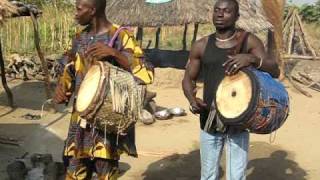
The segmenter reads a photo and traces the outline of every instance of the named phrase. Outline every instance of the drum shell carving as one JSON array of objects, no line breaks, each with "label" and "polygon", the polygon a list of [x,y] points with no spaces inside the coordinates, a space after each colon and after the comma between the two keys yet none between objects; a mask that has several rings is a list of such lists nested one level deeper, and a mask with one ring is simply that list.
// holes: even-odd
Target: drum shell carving
[{"label": "drum shell carving", "polygon": [[[279,128],[283,125],[287,118],[289,113],[289,97],[287,92],[284,86],[279,82],[275,80],[267,73],[257,70],[253,68],[248,68],[243,70],[242,70],[249,78],[251,82],[251,88],[252,94],[251,99],[247,102],[250,102],[247,109],[237,117],[233,118],[228,118],[222,115],[224,113],[219,111],[219,107],[217,103],[217,97],[214,103],[217,108],[218,116],[222,120],[223,124],[230,126],[238,126],[249,130],[250,132],[258,134],[267,134],[271,133]],[[218,87],[218,90],[223,83],[224,83],[224,79]]]}]

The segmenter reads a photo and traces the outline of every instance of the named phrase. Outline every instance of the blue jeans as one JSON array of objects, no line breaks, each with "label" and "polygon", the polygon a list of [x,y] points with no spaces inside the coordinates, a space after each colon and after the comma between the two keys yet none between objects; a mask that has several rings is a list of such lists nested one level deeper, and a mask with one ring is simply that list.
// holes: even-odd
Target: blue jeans
[{"label": "blue jeans", "polygon": [[226,172],[227,180],[246,180],[246,173],[245,173],[248,161],[249,134],[247,131],[243,132],[234,134],[226,133],[208,133],[204,131],[201,131],[200,136],[200,143],[201,165],[201,180],[218,180],[219,176],[219,163],[224,145],[226,143]]}]

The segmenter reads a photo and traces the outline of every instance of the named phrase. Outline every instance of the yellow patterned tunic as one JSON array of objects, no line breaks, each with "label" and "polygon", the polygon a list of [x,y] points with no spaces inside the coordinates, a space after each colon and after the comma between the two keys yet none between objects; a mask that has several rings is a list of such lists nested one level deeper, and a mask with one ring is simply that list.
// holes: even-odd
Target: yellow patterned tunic
[{"label": "yellow patterned tunic", "polygon": [[[129,131],[127,135],[118,137],[114,134],[110,134],[104,135],[104,132],[99,132],[94,128],[87,126],[87,128],[81,128],[79,122],[79,115],[74,111],[71,118],[68,136],[65,143],[64,154],[65,157],[73,158],[77,159],[90,158],[90,159],[97,158],[114,160],[118,160],[122,152],[126,152],[128,155],[137,156],[134,138],[134,127]],[[102,42],[107,45],[116,31],[118,27],[114,25],[113,26],[110,31],[101,35],[97,35],[93,37],[88,35],[88,28],[84,29],[81,33],[77,34],[75,39],[73,41],[71,50],[66,53],[60,64],[62,65],[60,82],[66,90],[71,90],[76,94],[83,79],[89,67],[84,55],[87,47],[96,42]],[[137,44],[132,34],[128,31],[124,30],[119,35],[115,42],[114,47],[126,56],[127,56],[128,60],[131,65],[131,70],[134,71],[140,64],[141,66],[140,59],[143,55],[141,48]],[[119,66],[115,60],[111,60],[114,65]]]}]

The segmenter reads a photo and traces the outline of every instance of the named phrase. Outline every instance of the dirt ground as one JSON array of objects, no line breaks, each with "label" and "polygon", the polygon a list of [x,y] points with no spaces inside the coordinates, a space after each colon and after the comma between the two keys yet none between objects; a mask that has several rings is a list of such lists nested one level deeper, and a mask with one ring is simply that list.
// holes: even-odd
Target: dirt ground
[{"label": "dirt ground", "polygon": [[[314,98],[305,97],[289,86],[288,90],[291,98],[291,110],[289,118],[282,128],[272,135],[251,135],[250,152],[247,180],[320,180],[320,157],[319,153],[320,145],[318,138],[320,137],[320,110],[319,106],[320,94],[312,90],[308,90]],[[191,180],[200,179],[199,146],[199,117],[189,114],[183,117],[177,117],[164,121],[157,121],[152,125],[137,124],[137,135],[136,139],[139,155],[138,159],[123,156],[120,163],[121,175],[120,179],[125,180]],[[23,82],[19,81],[11,81],[10,86],[14,94],[16,109],[10,109],[7,105],[6,95],[1,87],[0,92],[0,136],[18,139],[21,144],[20,147],[0,144],[0,179],[6,179],[6,165],[27,152],[30,154],[35,153],[51,153],[56,161],[61,161],[63,142],[66,136],[70,115],[70,108],[59,106],[59,113],[44,112],[43,118],[39,120],[28,120],[22,117],[28,113],[35,115],[41,115],[41,107],[45,99],[43,83],[36,81]],[[169,77],[175,82],[166,87],[167,82],[156,82],[156,86],[150,88],[158,93],[156,100],[157,104],[162,107],[181,107],[188,110],[188,105],[180,87],[181,71],[180,74]],[[225,179],[225,162],[221,163],[222,179]],[[275,138],[274,142],[270,143],[271,138]]]}]

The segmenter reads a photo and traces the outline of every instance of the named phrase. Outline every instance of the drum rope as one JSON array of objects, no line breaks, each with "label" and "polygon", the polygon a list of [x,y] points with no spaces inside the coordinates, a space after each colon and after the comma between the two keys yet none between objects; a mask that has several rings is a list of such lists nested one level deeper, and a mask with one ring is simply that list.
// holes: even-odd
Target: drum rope
[{"label": "drum rope", "polygon": [[117,147],[119,142],[120,126],[122,121],[122,120],[121,120],[118,126],[117,133],[116,142]]},{"label": "drum rope", "polygon": [[40,117],[42,120],[44,110],[44,106],[47,104],[51,104],[53,101],[53,99],[48,99],[42,104]]},{"label": "drum rope", "polygon": [[[275,130],[273,134],[272,132],[269,137],[269,143],[272,144],[275,142],[277,134],[277,129],[276,132]],[[274,134],[274,136],[272,135]]]},{"label": "drum rope", "polygon": [[96,118],[94,118],[94,122],[92,126],[92,138],[94,136],[95,132],[96,124],[96,120],[97,122]]},{"label": "drum rope", "polygon": [[105,125],[104,128],[104,143],[106,146],[107,141],[106,137],[107,139],[107,137],[106,122],[104,125]]}]

